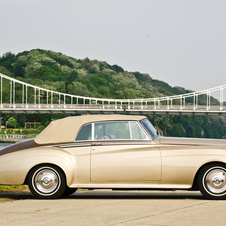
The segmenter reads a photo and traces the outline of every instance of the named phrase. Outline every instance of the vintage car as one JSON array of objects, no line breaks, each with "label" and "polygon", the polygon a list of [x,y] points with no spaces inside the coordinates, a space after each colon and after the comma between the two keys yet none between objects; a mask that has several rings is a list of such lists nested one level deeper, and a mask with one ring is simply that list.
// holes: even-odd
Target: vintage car
[{"label": "vintage car", "polygon": [[57,198],[71,194],[79,188],[90,189],[109,189],[136,190],[152,189],[159,190],[200,190],[205,197],[215,199],[224,199],[226,195],[226,140],[162,137],[161,137],[145,116],[111,115],[86,115],[70,117],[54,121],[34,139],[12,145],[0,151],[0,184],[6,185],[27,184],[33,195],[37,198]]}]

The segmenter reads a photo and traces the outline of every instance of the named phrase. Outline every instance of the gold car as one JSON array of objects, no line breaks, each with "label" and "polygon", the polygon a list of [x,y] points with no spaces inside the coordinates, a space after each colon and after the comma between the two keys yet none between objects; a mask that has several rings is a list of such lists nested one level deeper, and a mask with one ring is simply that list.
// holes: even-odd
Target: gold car
[{"label": "gold car", "polygon": [[195,190],[200,190],[206,198],[221,199],[226,198],[226,140],[161,137],[145,116],[111,115],[87,115],[81,116],[69,117],[51,122],[47,128],[34,139],[12,145],[0,151],[0,184],[28,184],[31,191],[36,198],[57,198],[71,194],[79,188],[98,189],[102,188],[140,190],[144,189]]}]

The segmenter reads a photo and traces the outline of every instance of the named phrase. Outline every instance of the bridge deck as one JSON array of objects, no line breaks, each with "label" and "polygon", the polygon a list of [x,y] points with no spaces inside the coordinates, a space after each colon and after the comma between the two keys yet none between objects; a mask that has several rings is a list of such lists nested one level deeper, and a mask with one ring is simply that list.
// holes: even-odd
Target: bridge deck
[{"label": "bridge deck", "polygon": [[32,113],[48,113],[83,114],[88,113],[93,114],[97,113],[102,114],[116,114],[114,113],[123,114],[159,114],[194,115],[226,115],[226,106],[210,106],[208,107],[200,105],[192,106],[194,105],[187,105],[183,106],[179,105],[112,105],[90,104],[52,104],[54,105],[46,104],[16,104],[12,105],[8,104],[2,104],[0,107],[0,113],[23,113],[27,114]]}]

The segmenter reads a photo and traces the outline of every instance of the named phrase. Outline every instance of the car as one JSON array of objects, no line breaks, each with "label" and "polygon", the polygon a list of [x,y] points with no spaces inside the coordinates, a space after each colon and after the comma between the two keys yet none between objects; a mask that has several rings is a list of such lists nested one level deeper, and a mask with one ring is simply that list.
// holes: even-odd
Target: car
[{"label": "car", "polygon": [[0,185],[14,185],[27,184],[34,197],[45,199],[53,199],[67,196],[75,192],[78,188],[89,189],[135,190],[200,190],[205,197],[211,199],[225,199],[226,195],[226,141],[217,139],[179,138],[161,136],[145,116],[123,115],[85,115],[81,116],[73,116],[53,121],[35,138],[15,144],[0,150]]}]

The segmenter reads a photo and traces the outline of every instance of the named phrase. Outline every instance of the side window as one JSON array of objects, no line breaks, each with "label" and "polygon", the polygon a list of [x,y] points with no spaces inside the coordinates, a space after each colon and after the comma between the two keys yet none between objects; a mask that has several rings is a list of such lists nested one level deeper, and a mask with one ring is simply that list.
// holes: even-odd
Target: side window
[{"label": "side window", "polygon": [[92,132],[90,131],[92,131],[91,127],[92,129],[92,124],[86,124],[85,126],[84,124],[78,133],[75,140],[77,141],[80,140],[91,140],[92,138]]},{"label": "side window", "polygon": [[111,122],[95,123],[94,126],[94,140],[102,140],[111,139],[118,140],[127,139],[131,139],[130,135],[129,124],[128,122],[121,122],[115,121],[117,122]]},{"label": "side window", "polygon": [[133,140],[144,140],[148,139],[144,132],[142,130],[136,122],[130,122],[132,137]]}]

